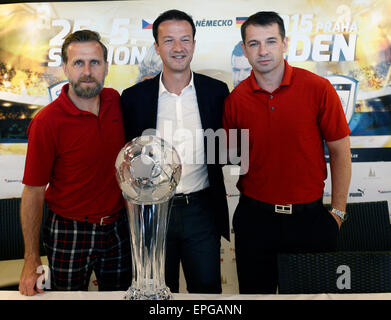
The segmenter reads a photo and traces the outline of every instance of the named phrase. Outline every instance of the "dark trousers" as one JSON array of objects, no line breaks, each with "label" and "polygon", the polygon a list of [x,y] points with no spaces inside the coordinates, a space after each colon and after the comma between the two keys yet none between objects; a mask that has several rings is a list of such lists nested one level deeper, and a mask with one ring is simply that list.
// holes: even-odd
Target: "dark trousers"
[{"label": "dark trousers", "polygon": [[196,198],[190,198],[189,203],[185,200],[176,201],[174,198],[171,210],[166,243],[166,255],[165,276],[166,284],[172,292],[179,292],[179,280],[180,262],[182,263],[187,289],[189,293],[221,293],[220,248],[220,237],[217,233],[212,208],[210,195],[208,193]]},{"label": "dark trousers", "polygon": [[256,200],[241,195],[239,203],[234,213],[233,224],[235,235],[235,247],[239,288],[241,294],[276,294],[278,283],[277,253],[285,253],[324,252],[335,251],[338,232],[337,222],[320,201],[310,208],[290,214],[277,213],[260,205]]}]

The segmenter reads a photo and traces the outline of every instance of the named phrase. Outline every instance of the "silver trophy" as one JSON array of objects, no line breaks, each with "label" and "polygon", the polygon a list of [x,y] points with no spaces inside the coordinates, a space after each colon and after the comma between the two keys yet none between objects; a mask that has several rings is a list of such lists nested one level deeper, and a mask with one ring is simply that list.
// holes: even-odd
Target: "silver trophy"
[{"label": "silver trophy", "polygon": [[141,136],[126,144],[119,153],[116,160],[117,179],[124,196],[126,204],[131,236],[132,258],[132,283],[124,298],[130,300],[167,300],[172,298],[171,292],[165,283],[165,244],[170,208],[169,204],[180,179],[182,167],[178,153],[167,141],[155,136]]}]

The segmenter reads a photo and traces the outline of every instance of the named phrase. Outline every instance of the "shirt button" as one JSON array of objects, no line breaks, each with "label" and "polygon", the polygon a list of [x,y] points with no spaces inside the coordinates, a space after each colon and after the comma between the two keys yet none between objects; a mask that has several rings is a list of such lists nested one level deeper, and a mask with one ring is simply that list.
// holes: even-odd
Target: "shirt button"
[{"label": "shirt button", "polygon": [[273,95],[270,95],[270,99],[273,99]]},{"label": "shirt button", "polygon": [[273,105],[270,109],[273,111],[274,109]]}]

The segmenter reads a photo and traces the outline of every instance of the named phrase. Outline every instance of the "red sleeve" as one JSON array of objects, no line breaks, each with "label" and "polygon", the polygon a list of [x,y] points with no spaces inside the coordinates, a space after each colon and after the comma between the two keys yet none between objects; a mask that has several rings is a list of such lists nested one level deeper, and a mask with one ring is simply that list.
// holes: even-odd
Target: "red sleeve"
[{"label": "red sleeve", "polygon": [[230,129],[236,129],[236,127],[233,120],[233,113],[232,111],[233,107],[231,103],[231,95],[229,95],[225,100],[223,114],[222,124],[224,129],[226,133],[227,141],[227,148],[231,147],[230,146],[229,143],[229,133]]},{"label": "red sleeve", "polygon": [[242,140],[241,133],[242,131],[238,122],[238,116],[236,112],[236,106],[234,97],[231,93],[225,100],[223,116],[223,127],[226,133],[227,145],[228,156],[227,161],[232,164],[239,164],[240,160],[241,150],[241,144]]},{"label": "red sleeve", "polygon": [[325,141],[335,141],[343,138],[349,135],[351,132],[348,125],[339,96],[328,80],[326,83],[325,90],[323,94],[322,104],[320,107],[320,111],[319,124],[321,129],[322,135]]},{"label": "red sleeve", "polygon": [[23,184],[33,186],[40,186],[47,185],[49,181],[55,157],[55,144],[49,124],[42,120],[37,116],[31,121],[27,130],[28,140],[27,152],[24,171]]}]

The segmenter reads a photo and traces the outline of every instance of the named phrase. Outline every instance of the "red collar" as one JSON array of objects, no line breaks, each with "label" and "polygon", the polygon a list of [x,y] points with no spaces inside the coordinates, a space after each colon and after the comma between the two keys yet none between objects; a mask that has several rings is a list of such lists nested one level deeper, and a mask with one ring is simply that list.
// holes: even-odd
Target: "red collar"
[{"label": "red collar", "polygon": [[[69,83],[68,83],[63,86],[59,97],[63,103],[62,102],[62,107],[64,111],[71,115],[90,115],[91,113],[80,109],[76,106],[74,104],[70,99],[67,93],[68,93],[69,87]],[[110,101],[112,100],[112,96],[108,94],[107,93],[107,92],[104,87],[100,93],[100,114],[104,110],[105,106],[110,105]]]},{"label": "red collar", "polygon": [[[287,61],[285,59],[284,61],[285,66],[284,70],[284,74],[281,82],[279,87],[284,86],[288,86],[291,84],[293,73],[293,67],[289,65]],[[254,74],[254,72],[252,69],[251,74],[249,79],[250,81],[250,85],[253,91],[257,91],[262,90],[260,91],[265,91],[265,90],[261,88],[258,84]]]}]

